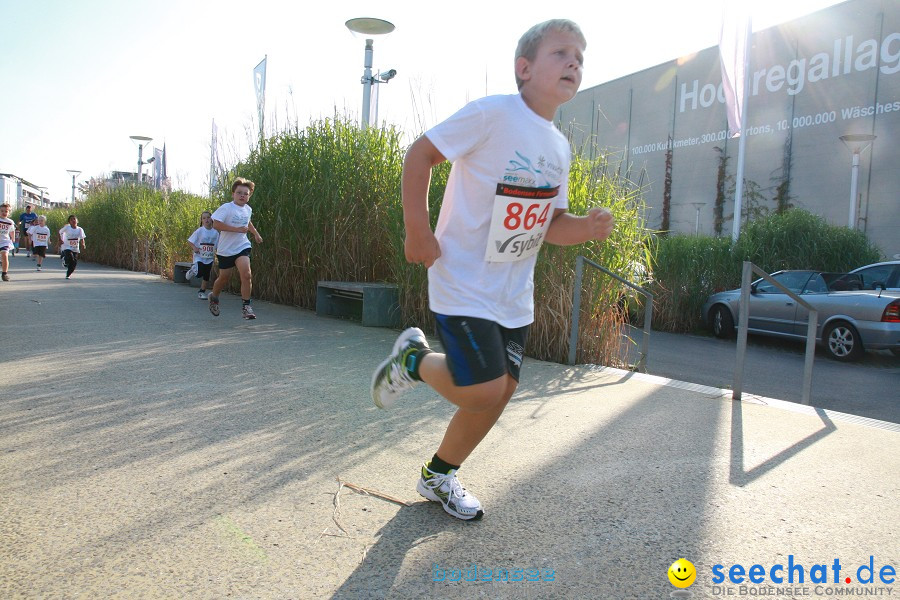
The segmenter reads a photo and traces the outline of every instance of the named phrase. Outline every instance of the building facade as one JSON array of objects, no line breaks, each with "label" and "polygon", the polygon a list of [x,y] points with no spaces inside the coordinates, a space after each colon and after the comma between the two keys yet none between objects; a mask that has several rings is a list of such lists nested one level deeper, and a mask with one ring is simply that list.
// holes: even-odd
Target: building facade
[{"label": "building facade", "polygon": [[[829,223],[856,227],[867,234],[887,258],[900,258],[900,3],[896,0],[852,0],[753,34],[750,53],[750,92],[745,121],[744,218],[752,218],[789,204],[823,216]],[[738,139],[729,137],[718,49],[714,47],[582,91],[559,110],[558,123],[563,132],[571,132],[576,148],[604,152],[630,180],[641,183],[648,209],[646,226],[659,230],[667,218],[671,232],[731,235],[734,203],[733,184],[737,165]],[[855,204],[851,210],[852,152],[840,136],[864,134],[876,138],[860,151]]]},{"label": "building facade", "polygon": [[26,205],[32,205],[35,209],[42,208],[52,208],[60,205],[60,203],[51,201],[42,188],[24,179],[13,174],[0,173],[0,203],[6,203],[10,204],[12,212],[23,211]]}]

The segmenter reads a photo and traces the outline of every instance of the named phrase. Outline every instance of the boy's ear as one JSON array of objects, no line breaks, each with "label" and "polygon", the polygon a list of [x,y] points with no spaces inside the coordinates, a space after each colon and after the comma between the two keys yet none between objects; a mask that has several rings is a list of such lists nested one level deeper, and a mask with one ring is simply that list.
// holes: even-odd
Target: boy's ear
[{"label": "boy's ear", "polygon": [[528,81],[530,78],[530,61],[523,56],[516,57],[515,66],[515,71],[516,75],[520,80],[524,81]]}]

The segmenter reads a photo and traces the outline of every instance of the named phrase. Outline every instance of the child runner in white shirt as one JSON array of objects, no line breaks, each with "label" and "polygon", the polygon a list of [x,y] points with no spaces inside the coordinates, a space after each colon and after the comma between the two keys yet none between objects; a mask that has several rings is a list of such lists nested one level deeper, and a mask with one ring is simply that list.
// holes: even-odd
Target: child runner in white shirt
[{"label": "child runner in white shirt", "polygon": [[250,261],[251,245],[246,233],[252,233],[257,243],[262,243],[262,238],[251,222],[252,208],[247,204],[256,186],[252,181],[242,178],[236,178],[232,185],[233,201],[222,205],[212,214],[213,226],[220,234],[216,254],[218,262],[219,274],[209,295],[209,310],[215,316],[219,316],[219,295],[228,283],[235,266],[240,274],[241,286],[241,295],[243,303],[242,312],[244,319],[255,319],[256,315],[250,305],[252,288],[251,266]]},{"label": "child runner in white shirt", "polygon": [[5,282],[9,281],[8,270],[9,259],[8,254],[13,250],[16,228],[15,222],[8,218],[11,207],[7,202],[0,205],[0,267],[2,267],[2,274],[0,274],[0,279]]},{"label": "child runner in white shirt", "polygon": [[[537,24],[521,37],[515,55],[515,74],[520,94],[477,99],[415,141],[406,153],[401,180],[405,230],[405,256],[408,262],[428,267],[429,299],[445,354],[432,352],[421,329],[409,328],[398,337],[391,353],[372,374],[371,394],[380,409],[392,405],[399,394],[423,381],[458,407],[435,454],[419,471],[417,491],[427,499],[440,503],[446,512],[462,520],[480,519],[484,513],[481,502],[461,485],[456,476],[457,469],[494,426],[517,387],[530,325],[534,317],[533,271],[541,243],[567,245],[608,238],[615,224],[610,211],[595,206],[584,217],[567,213],[570,145],[552,122],[558,107],[573,98],[582,80],[585,40],[576,23],[559,19]],[[427,200],[431,168],[447,159],[453,163],[435,231],[431,231]]]},{"label": "child runner in white shirt", "polygon": [[201,288],[197,295],[199,299],[208,299],[207,290],[215,254],[215,250],[220,234],[213,227],[212,214],[208,211],[203,211],[200,220],[201,226],[192,233],[188,240],[193,250],[193,264],[188,274],[190,279],[194,276],[201,277]]},{"label": "child runner in white shirt", "polygon": [[86,249],[86,245],[85,241],[86,235],[83,229],[78,225],[78,221],[76,215],[70,215],[68,219],[68,224],[60,231],[63,262],[67,269],[66,278],[68,281],[77,266],[80,250]]},{"label": "child runner in white shirt", "polygon": [[49,242],[50,235],[50,231],[46,224],[46,218],[43,214],[37,217],[37,224],[32,226],[28,230],[28,234],[32,241],[32,250],[33,254],[36,258],[36,271],[42,271],[42,264],[45,257]]}]

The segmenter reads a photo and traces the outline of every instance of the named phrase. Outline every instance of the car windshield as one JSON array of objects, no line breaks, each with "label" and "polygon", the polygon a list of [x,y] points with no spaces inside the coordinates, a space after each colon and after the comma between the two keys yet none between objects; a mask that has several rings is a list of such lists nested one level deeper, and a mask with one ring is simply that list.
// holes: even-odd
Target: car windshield
[{"label": "car windshield", "polygon": [[877,281],[886,287],[896,286],[898,279],[895,272],[900,272],[898,265],[884,264],[860,270],[856,273],[861,277],[863,289],[869,290],[874,289],[874,285]]},{"label": "car windshield", "polygon": [[[798,294],[802,292],[813,273],[809,271],[788,271],[772,275],[773,279],[793,292]],[[766,280],[759,280],[756,286],[756,293],[784,293]]]}]

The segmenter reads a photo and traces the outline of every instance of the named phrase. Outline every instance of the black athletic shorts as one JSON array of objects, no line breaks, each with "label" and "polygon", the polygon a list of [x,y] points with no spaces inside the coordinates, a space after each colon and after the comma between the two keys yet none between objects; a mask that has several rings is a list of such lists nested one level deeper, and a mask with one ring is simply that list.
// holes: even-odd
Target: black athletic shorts
[{"label": "black athletic shorts", "polygon": [[458,386],[469,386],[494,380],[508,373],[518,382],[530,325],[513,329],[506,328],[493,321],[478,318],[442,315],[435,313],[437,331],[447,356],[447,361],[454,383]]},{"label": "black athletic shorts", "polygon": [[46,257],[46,246],[33,246],[32,251],[33,255],[37,256]]},{"label": "black athletic shorts", "polygon": [[223,256],[216,254],[218,262],[219,269],[229,269],[234,268],[237,258],[244,256],[250,257],[251,252],[251,248],[249,247],[232,256]]},{"label": "black athletic shorts", "polygon": [[208,263],[205,263],[201,261],[196,262],[197,272],[197,276],[204,281],[209,282],[212,268],[212,262]]}]

